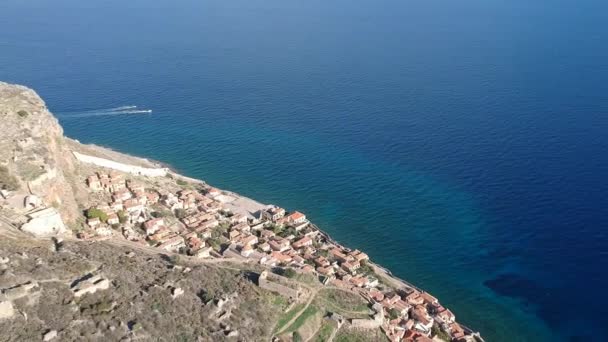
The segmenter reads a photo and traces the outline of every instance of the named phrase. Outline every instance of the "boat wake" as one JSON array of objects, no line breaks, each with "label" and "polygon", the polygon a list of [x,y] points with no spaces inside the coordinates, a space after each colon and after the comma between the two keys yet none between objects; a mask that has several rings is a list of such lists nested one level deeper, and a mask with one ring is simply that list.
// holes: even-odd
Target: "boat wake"
[{"label": "boat wake", "polygon": [[123,106],[111,108],[99,109],[69,112],[59,113],[56,115],[61,118],[78,118],[100,116],[132,115],[133,114],[148,114],[153,112],[149,109],[139,109],[137,106],[131,105],[129,106]]}]

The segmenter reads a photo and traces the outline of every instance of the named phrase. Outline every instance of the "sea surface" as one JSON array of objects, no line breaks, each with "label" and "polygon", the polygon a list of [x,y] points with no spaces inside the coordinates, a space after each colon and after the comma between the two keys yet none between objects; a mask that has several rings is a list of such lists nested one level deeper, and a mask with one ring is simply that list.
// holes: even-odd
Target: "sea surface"
[{"label": "sea surface", "polygon": [[1,0],[0,5],[0,80],[28,85],[38,91],[59,119],[69,137],[166,162],[181,172],[253,198],[303,212],[342,243],[362,250],[398,275],[433,293],[465,324],[481,332],[487,341],[608,341],[608,42],[608,1],[583,0],[377,0],[373,1],[317,0]]}]

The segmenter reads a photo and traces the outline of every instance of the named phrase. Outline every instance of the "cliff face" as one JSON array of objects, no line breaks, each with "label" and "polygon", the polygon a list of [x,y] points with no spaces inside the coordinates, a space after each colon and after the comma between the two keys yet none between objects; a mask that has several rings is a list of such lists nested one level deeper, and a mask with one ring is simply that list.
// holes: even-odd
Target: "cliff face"
[{"label": "cliff face", "polygon": [[31,89],[21,86],[0,82],[0,120],[2,133],[0,137],[0,189],[8,190],[19,198],[23,199],[28,195],[34,195],[42,201],[44,205],[58,208],[65,222],[72,222],[81,215],[75,198],[79,192],[74,165],[75,161],[66,144],[62,129],[57,120],[48,110],[43,100]]}]

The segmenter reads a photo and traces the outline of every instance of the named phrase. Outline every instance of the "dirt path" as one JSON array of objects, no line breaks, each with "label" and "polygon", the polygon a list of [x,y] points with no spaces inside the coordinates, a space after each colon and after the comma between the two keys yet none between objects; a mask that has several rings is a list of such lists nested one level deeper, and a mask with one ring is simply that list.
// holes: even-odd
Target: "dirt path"
[{"label": "dirt path", "polygon": [[309,338],[308,338],[303,342],[308,342],[313,339],[322,328],[323,326],[323,324],[320,324],[316,331],[312,334],[311,334]]},{"label": "dirt path", "polygon": [[317,330],[308,338],[303,342],[309,342],[311,339],[315,337],[317,333],[321,330],[322,324],[321,324]]},{"label": "dirt path", "polygon": [[[308,308],[314,299],[315,299],[318,292],[318,289],[307,288],[312,292],[310,292],[310,296],[309,298],[302,309],[296,313],[296,314],[291,320],[286,323],[285,324],[281,330],[275,332],[274,335],[277,336],[279,335],[289,327],[291,326],[296,319],[302,315],[304,311]],[[275,326],[276,328],[276,323]]]},{"label": "dirt path", "polygon": [[332,333],[328,339],[327,342],[333,342],[333,340],[335,337],[337,333],[340,329],[341,328],[341,324],[339,322],[337,328],[332,331]]}]

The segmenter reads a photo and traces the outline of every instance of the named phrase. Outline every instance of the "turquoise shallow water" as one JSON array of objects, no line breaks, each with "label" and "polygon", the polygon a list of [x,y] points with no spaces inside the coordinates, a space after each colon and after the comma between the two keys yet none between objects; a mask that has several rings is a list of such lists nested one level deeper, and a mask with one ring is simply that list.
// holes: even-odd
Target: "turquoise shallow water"
[{"label": "turquoise shallow water", "polygon": [[[0,79],[32,86],[43,96],[71,137],[166,162],[186,174],[263,201],[302,211],[339,241],[365,251],[396,274],[432,292],[466,324],[481,331],[488,341],[608,341],[606,299],[608,255],[607,218],[608,124],[605,82],[608,78],[608,31],[603,20],[608,6],[602,1],[439,1],[192,1],[78,1],[6,0],[0,6]],[[84,115],[130,104],[153,110],[153,114]]]}]

